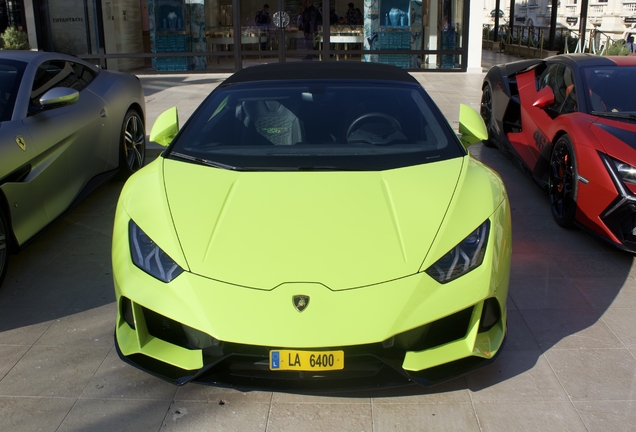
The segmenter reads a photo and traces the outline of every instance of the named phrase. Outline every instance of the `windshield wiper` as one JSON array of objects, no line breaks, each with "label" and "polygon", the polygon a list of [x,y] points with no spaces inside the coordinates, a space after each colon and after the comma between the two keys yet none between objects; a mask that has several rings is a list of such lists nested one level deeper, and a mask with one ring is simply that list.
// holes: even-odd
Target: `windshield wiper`
[{"label": "windshield wiper", "polygon": [[328,171],[333,171],[341,169],[335,166],[323,166],[317,165],[315,166],[298,166],[296,169],[299,171],[319,171],[323,170]]},{"label": "windshield wiper", "polygon": [[183,154],[176,152],[172,152],[169,156],[174,156],[181,159],[197,163],[198,164],[209,166],[221,169],[232,170],[240,170],[237,167],[205,159]]},{"label": "windshield wiper", "polygon": [[617,118],[631,120],[636,121],[636,112],[612,112],[596,111],[592,111],[591,114],[593,115],[605,117]]},{"label": "windshield wiper", "polygon": [[314,166],[309,165],[282,167],[271,166],[253,167],[238,167],[225,164],[176,152],[171,152],[170,156],[202,165],[223,169],[237,171],[285,171],[334,171],[343,169],[335,166],[319,165]]}]

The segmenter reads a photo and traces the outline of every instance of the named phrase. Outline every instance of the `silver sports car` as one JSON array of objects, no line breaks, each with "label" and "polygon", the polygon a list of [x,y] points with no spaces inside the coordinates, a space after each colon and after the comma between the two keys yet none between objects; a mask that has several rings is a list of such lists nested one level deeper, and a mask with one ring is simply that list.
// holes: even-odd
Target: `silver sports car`
[{"label": "silver sports car", "polygon": [[125,176],[139,169],[144,163],[146,140],[144,125],[145,103],[141,84],[134,75],[103,70],[76,58],[60,54],[28,51],[5,51],[0,51],[0,285],[5,277],[10,252],[14,252],[94,188],[118,172]]}]

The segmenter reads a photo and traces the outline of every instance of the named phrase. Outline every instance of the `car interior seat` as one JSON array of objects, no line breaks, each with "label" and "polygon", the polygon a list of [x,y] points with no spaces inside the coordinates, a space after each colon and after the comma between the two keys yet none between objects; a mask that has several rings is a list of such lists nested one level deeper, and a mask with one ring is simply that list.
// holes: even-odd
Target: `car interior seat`
[{"label": "car interior seat", "polygon": [[243,122],[247,129],[255,132],[262,137],[266,138],[270,142],[275,145],[292,145],[304,141],[302,123],[298,117],[290,110],[278,101],[274,100],[258,100],[256,101],[244,101],[241,105],[241,114],[243,118]]},{"label": "car interior seat", "polygon": [[595,73],[593,73],[588,77],[587,84],[589,88],[590,98],[592,111],[599,111],[603,112],[608,111],[607,106],[604,100],[605,98],[602,91],[604,86],[607,85],[600,76]]}]

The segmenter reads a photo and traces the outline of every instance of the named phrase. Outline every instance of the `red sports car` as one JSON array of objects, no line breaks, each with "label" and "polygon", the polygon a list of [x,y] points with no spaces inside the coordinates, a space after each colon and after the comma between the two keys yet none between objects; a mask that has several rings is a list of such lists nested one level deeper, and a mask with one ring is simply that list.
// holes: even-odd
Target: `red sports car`
[{"label": "red sports car", "polygon": [[623,249],[636,254],[636,56],[603,57],[589,54],[575,54],[514,62],[495,66],[489,70],[484,80],[481,104],[481,113],[490,133],[486,146],[498,147],[520,162],[538,184],[547,189],[554,218],[558,224],[564,227],[579,226]]}]

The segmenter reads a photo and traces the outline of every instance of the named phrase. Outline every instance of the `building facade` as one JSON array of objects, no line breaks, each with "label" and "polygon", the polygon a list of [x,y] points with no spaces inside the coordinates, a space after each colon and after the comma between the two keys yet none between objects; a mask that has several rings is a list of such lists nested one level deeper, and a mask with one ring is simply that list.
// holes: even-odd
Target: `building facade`
[{"label": "building facade", "polygon": [[252,64],[289,61],[360,61],[392,64],[409,70],[454,71],[481,71],[481,3],[468,0],[323,0],[243,0],[19,0],[25,13],[30,46],[42,50],[68,53],[94,62],[105,68],[126,71],[178,72],[183,71],[231,72]]},{"label": "building facade", "polygon": [[[636,0],[590,0],[588,4],[587,19],[585,26],[587,37],[589,37],[589,31],[594,30],[598,33],[602,33],[614,39],[624,39],[630,34],[636,33]],[[552,0],[523,0],[515,3],[514,18],[514,24],[528,27],[549,28],[552,11]],[[581,27],[581,0],[559,0],[557,14],[557,28],[568,29],[578,33]],[[496,0],[484,0],[483,16],[485,24],[494,24]],[[500,19],[500,24],[508,24],[510,15],[510,2],[506,0],[501,0],[499,8],[504,14]]]}]

